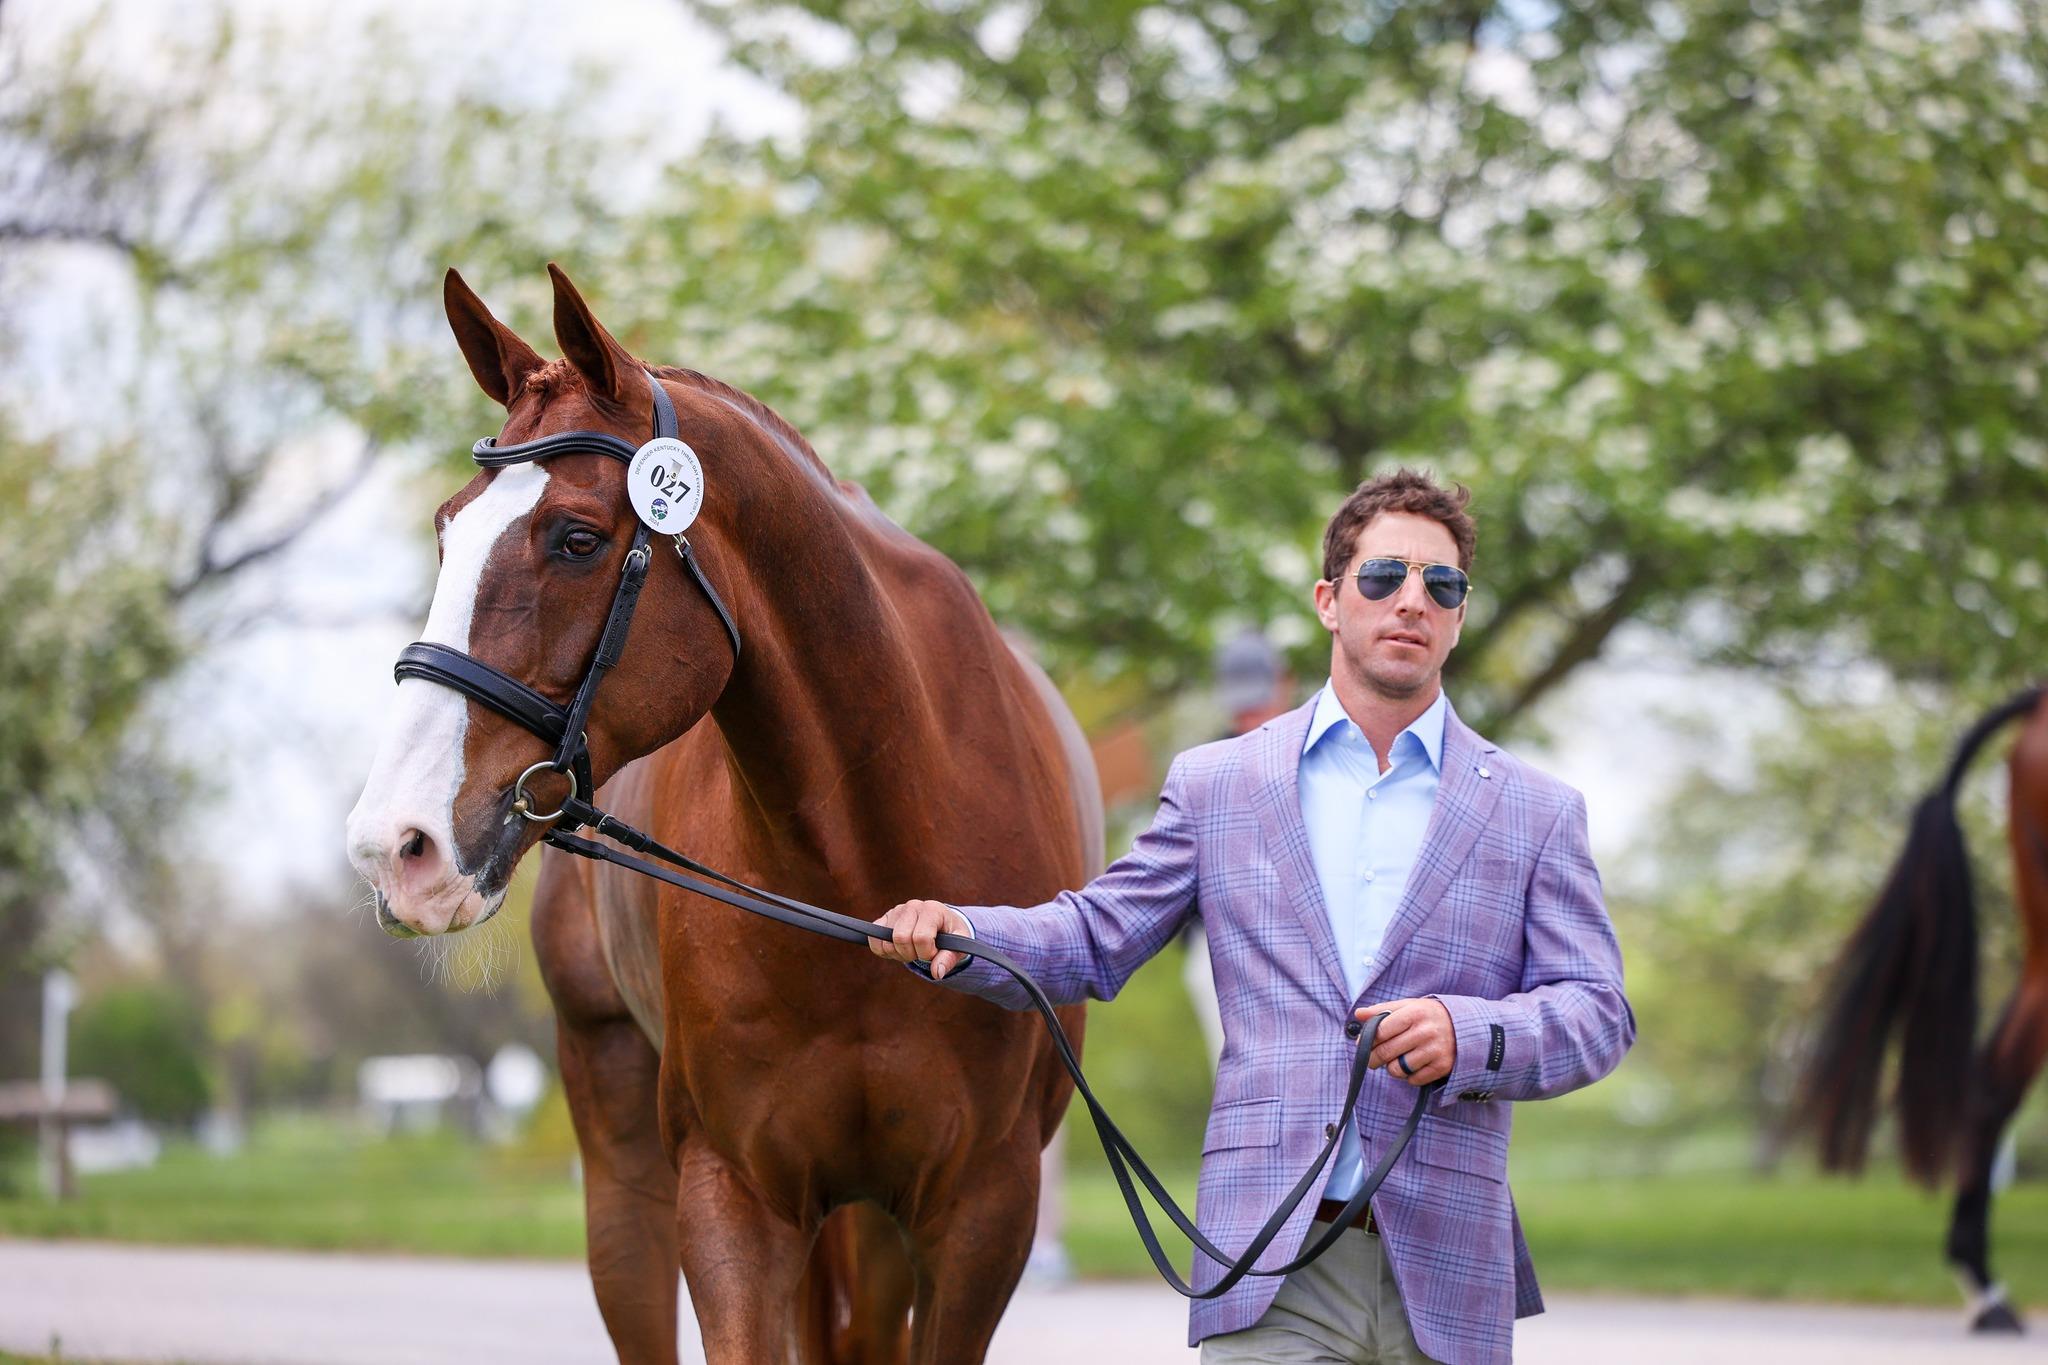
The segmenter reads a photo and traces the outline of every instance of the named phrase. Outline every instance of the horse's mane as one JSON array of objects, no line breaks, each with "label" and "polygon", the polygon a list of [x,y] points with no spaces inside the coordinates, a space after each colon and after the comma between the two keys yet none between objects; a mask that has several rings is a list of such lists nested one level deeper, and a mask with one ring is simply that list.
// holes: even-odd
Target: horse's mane
[{"label": "horse's mane", "polygon": [[662,365],[652,367],[652,372],[660,378],[677,380],[738,405],[775,435],[813,462],[820,472],[831,478],[830,471],[802,433],[772,408],[744,390],[698,371],[684,367]]},{"label": "horse's mane", "polygon": [[[898,536],[908,536],[887,514],[882,512],[862,486],[836,477],[801,432],[771,407],[740,388],[694,369],[669,365],[650,365],[648,370],[658,378],[679,381],[735,407],[753,420],[793,457],[805,462],[844,503],[864,520]],[[551,360],[525,378],[521,392],[540,394],[544,402],[550,391],[568,384],[582,384],[581,378],[565,358]]]},{"label": "horse's mane", "polygon": [[863,486],[835,476],[800,431],[767,404],[737,387],[693,369],[674,366],[656,366],[651,368],[656,377],[681,381],[737,407],[753,419],[795,457],[806,461],[823,480],[826,490],[838,496],[843,506],[869,527],[891,537],[920,544],[878,506]]}]

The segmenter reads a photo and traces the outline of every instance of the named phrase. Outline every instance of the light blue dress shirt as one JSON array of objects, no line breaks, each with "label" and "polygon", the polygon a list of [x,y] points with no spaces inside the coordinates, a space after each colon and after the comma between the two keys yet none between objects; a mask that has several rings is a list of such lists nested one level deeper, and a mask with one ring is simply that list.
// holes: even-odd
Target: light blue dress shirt
[{"label": "light blue dress shirt", "polygon": [[[1428,709],[1395,738],[1384,774],[1370,743],[1346,713],[1330,684],[1318,696],[1298,771],[1299,798],[1311,852],[1347,985],[1354,1001],[1377,971],[1375,956],[1395,915],[1426,832],[1439,784],[1446,701],[1441,690]],[[1360,1188],[1365,1172],[1355,1118],[1345,1129],[1322,1197],[1345,1200]]]}]

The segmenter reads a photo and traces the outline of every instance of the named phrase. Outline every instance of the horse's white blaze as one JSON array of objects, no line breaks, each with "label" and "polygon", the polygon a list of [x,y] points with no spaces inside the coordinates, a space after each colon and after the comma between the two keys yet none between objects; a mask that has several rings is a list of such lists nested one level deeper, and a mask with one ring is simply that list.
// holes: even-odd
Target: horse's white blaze
[{"label": "horse's white blaze", "polygon": [[[463,757],[469,704],[459,692],[425,680],[409,679],[399,684],[395,709],[362,794],[347,823],[351,863],[392,902],[393,910],[409,922],[423,909],[429,922],[437,918],[428,907],[403,905],[395,894],[398,846],[412,829],[438,844],[446,860],[449,892],[470,890],[454,871],[454,804],[466,778]],[[506,530],[537,505],[549,475],[537,462],[506,468],[449,522],[442,535],[442,565],[422,639],[468,652],[472,647],[470,633],[478,591],[489,558]]]}]

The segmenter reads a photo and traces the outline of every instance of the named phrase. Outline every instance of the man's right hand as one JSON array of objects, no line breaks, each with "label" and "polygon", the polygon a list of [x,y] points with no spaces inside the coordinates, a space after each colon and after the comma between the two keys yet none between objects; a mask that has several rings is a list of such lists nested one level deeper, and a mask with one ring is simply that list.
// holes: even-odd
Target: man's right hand
[{"label": "man's right hand", "polygon": [[867,944],[874,955],[906,963],[921,961],[929,962],[932,978],[941,979],[965,960],[964,954],[938,948],[934,939],[941,933],[972,936],[972,927],[964,916],[950,906],[932,900],[912,900],[896,906],[878,919],[876,924],[893,930],[892,940],[870,939]]}]

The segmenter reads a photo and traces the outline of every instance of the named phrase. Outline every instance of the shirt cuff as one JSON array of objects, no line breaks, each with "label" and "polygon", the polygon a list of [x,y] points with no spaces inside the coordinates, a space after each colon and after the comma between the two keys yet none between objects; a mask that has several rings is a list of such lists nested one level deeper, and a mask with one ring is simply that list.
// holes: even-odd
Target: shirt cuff
[{"label": "shirt cuff", "polygon": [[[915,961],[904,964],[912,972],[928,980],[934,980],[941,984],[954,980],[974,966],[978,959],[972,955],[964,955],[961,961],[943,978],[932,978],[929,962]],[[971,920],[956,908],[950,906],[968,923],[967,937],[973,938],[978,937],[973,928]]]}]

